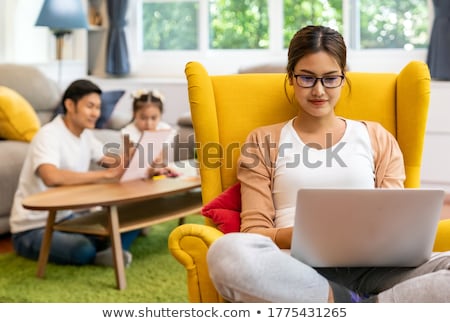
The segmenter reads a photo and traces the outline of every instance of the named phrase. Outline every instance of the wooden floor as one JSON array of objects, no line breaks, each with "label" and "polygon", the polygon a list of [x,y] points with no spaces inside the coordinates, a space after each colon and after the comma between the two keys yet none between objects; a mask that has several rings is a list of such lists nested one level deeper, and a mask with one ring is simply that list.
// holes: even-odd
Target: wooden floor
[{"label": "wooden floor", "polygon": [[[0,253],[8,253],[13,251],[10,235],[0,235]],[[444,205],[442,211],[441,218],[444,219],[450,218],[450,193],[446,198],[444,202]]]},{"label": "wooden floor", "polygon": [[12,251],[13,251],[10,235],[0,235],[0,253],[8,253]]}]

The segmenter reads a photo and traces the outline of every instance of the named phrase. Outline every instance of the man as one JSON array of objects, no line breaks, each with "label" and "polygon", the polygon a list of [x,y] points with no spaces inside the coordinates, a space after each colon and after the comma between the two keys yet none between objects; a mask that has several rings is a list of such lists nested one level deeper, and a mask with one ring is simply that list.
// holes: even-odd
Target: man
[{"label": "man", "polygon": [[[40,129],[31,142],[21,173],[11,212],[10,223],[14,248],[18,255],[34,260],[38,259],[41,243],[44,233],[48,212],[42,211],[26,210],[22,205],[23,199],[33,194],[46,190],[50,187],[66,185],[96,183],[106,181],[117,181],[125,170],[121,163],[111,157],[104,156],[102,144],[95,137],[91,130],[100,116],[101,110],[101,89],[89,80],[75,80],[66,90],[63,95],[62,102],[64,109],[64,115],[59,115]],[[81,265],[90,264],[109,266],[113,266],[113,257],[109,242],[97,237],[82,234],[54,231],[48,261],[59,264]],[[126,266],[131,263],[132,257],[128,249],[140,231],[132,231],[122,234],[122,243],[124,251],[124,261]],[[57,212],[56,222],[79,215],[68,210]],[[106,167],[99,170],[88,170],[92,160]]]}]

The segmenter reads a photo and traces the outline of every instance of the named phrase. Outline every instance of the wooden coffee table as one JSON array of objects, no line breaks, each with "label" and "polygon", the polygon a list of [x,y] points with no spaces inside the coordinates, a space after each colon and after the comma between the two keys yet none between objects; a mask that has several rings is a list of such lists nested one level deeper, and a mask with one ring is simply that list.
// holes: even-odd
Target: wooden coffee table
[{"label": "wooden coffee table", "polygon": [[[120,183],[112,183],[65,186],[58,187],[30,196],[23,201],[23,206],[28,209],[37,210],[45,210],[49,212],[38,262],[37,277],[44,277],[48,258],[53,230],[106,236],[110,237],[113,254],[117,287],[121,290],[126,288],[126,281],[120,233],[142,228],[173,219],[179,219],[191,214],[199,213],[202,206],[200,187],[201,183],[199,177],[180,177],[174,178],[136,180]],[[76,218],[59,223],[55,223],[56,214],[58,210],[71,210],[92,208],[97,206],[103,207],[101,211],[94,212],[86,216]],[[143,203],[150,207],[142,208]]]}]

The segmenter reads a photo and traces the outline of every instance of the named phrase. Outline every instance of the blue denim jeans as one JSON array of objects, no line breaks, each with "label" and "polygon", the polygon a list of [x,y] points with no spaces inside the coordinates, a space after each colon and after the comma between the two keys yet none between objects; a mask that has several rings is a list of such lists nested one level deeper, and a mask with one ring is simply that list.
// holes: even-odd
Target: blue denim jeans
[{"label": "blue denim jeans", "polygon": [[[97,252],[108,248],[110,244],[108,239],[95,236],[76,233],[71,233],[58,231],[54,231],[52,237],[51,245],[49,255],[49,262],[64,265],[84,265],[93,263]],[[18,233],[12,235],[12,240],[14,248],[17,254],[26,258],[34,260],[38,260],[42,240],[44,235],[45,228],[39,228]],[[121,234],[122,248],[128,251],[132,243],[140,233],[139,229]]]}]

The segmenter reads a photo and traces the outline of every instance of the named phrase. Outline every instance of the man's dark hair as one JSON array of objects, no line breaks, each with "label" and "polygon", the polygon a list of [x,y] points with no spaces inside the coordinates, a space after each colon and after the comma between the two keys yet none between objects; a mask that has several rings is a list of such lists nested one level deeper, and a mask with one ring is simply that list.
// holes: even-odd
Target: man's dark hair
[{"label": "man's dark hair", "polygon": [[85,79],[81,79],[75,81],[71,83],[65,91],[62,98],[62,103],[64,110],[64,114],[67,112],[66,107],[64,103],[66,99],[71,99],[75,104],[83,97],[89,94],[94,93],[101,95],[102,93],[101,89],[97,85],[90,81]]}]

